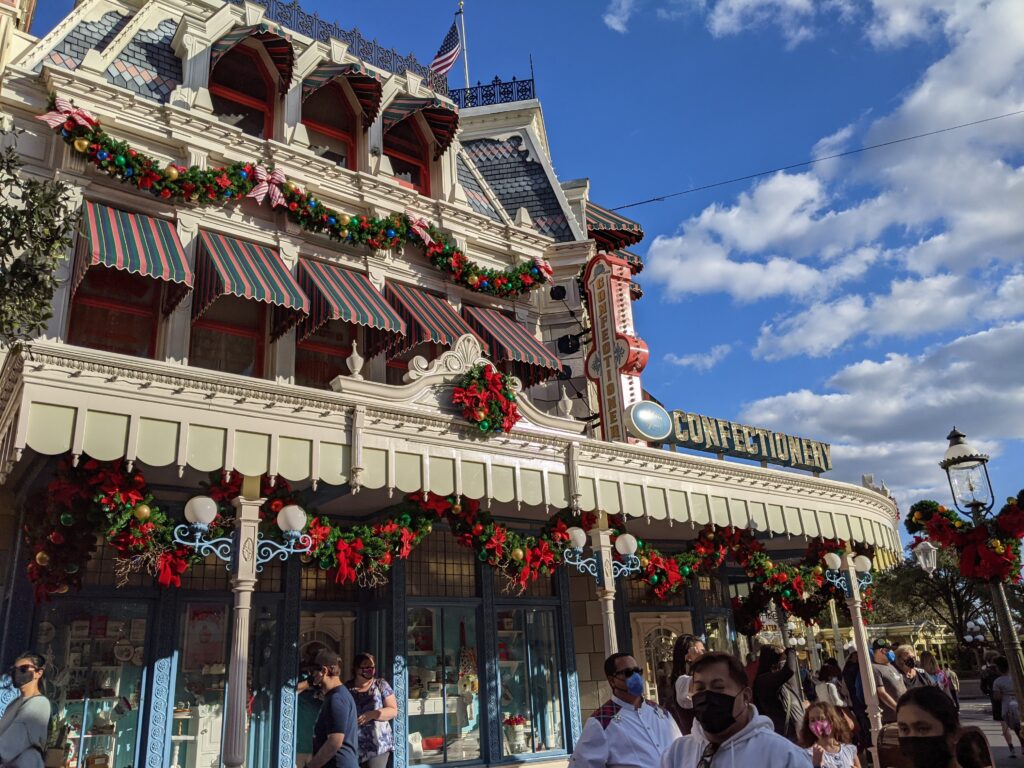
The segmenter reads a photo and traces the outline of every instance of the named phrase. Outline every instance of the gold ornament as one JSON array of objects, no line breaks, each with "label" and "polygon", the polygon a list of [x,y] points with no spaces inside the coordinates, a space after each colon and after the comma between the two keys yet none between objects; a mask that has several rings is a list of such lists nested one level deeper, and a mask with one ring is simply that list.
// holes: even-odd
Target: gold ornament
[{"label": "gold ornament", "polygon": [[641,567],[646,568],[649,566],[650,562],[648,558],[646,557],[641,557],[640,559],[640,563]]},{"label": "gold ornament", "polygon": [[822,574],[823,570],[821,566],[814,566],[812,569],[812,573],[817,576]]},{"label": "gold ornament", "polygon": [[170,181],[176,181],[179,177],[179,172],[177,168],[173,165],[169,165],[164,172],[166,178]]},{"label": "gold ornament", "polygon": [[80,137],[73,142],[74,149],[78,152],[83,154],[86,153],[89,147],[89,142],[86,138]]},{"label": "gold ornament", "polygon": [[708,540],[712,540],[715,538],[715,534],[713,532],[709,532],[705,535]]},{"label": "gold ornament", "polygon": [[66,584],[62,584],[53,589],[53,594],[66,594],[69,590],[69,586]]},{"label": "gold ornament", "polygon": [[517,547],[511,551],[511,557],[514,561],[518,562],[522,561],[524,557],[524,553],[522,549]]},{"label": "gold ornament", "polygon": [[136,519],[140,521],[145,521],[151,516],[151,509],[148,504],[141,503],[136,506],[133,511],[133,514]]},{"label": "gold ornament", "polygon": [[283,190],[288,193],[295,192],[295,184],[289,181],[286,181],[281,185]]},{"label": "gold ornament", "polygon": [[462,510],[461,504],[457,502],[452,504],[451,511],[453,514],[457,515],[461,514]]},{"label": "gold ornament", "polygon": [[50,556],[44,551],[39,551],[35,557],[35,561],[38,565],[42,567],[46,567],[50,564],[51,560]]},{"label": "gold ornament", "polygon": [[347,227],[351,221],[351,217],[346,214],[342,214],[339,219],[340,223],[343,227]]}]

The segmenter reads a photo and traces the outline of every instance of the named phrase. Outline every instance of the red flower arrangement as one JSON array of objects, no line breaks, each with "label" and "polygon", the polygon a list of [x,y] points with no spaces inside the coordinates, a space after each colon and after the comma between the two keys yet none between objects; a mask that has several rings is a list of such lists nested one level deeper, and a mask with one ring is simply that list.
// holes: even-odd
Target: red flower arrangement
[{"label": "red flower arrangement", "polygon": [[511,727],[520,726],[524,726],[526,723],[526,718],[522,715],[517,714],[515,715],[508,715],[503,720],[503,725]]},{"label": "red flower arrangement", "polygon": [[474,367],[465,374],[455,386],[452,396],[452,404],[462,406],[462,416],[477,427],[482,434],[503,433],[510,432],[521,418],[516,402],[516,395],[512,385],[512,377],[501,373],[492,366],[482,364]]}]

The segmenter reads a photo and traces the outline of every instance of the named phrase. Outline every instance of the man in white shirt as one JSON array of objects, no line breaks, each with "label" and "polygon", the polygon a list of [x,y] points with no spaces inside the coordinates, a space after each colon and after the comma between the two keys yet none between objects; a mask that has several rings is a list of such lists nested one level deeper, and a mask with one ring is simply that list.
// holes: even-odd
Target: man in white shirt
[{"label": "man in white shirt", "polygon": [[644,686],[642,671],[633,657],[624,653],[616,653],[607,658],[604,665],[605,673],[612,691],[612,697],[593,713],[586,723],[569,761],[570,768],[656,768],[667,749],[681,734],[674,720],[667,711],[654,702],[646,701],[643,696]]},{"label": "man in white shirt", "polygon": [[695,721],[691,734],[675,741],[663,758],[660,768],[812,768],[809,754],[775,732],[772,719],[759,715],[752,702],[753,695],[743,667],[734,656],[723,653],[709,653],[692,664],[690,693],[693,703]]}]

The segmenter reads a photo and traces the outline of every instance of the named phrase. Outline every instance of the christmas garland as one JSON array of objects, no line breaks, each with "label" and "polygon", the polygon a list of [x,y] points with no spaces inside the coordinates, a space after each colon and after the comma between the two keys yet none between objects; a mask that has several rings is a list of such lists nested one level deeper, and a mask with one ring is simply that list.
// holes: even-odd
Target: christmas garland
[{"label": "christmas garland", "polygon": [[265,200],[272,208],[283,207],[289,219],[307,231],[324,234],[336,241],[378,249],[396,248],[406,243],[422,246],[432,265],[469,290],[504,298],[517,297],[547,282],[552,277],[552,269],[544,259],[538,258],[501,270],[484,267],[469,259],[456,245],[453,238],[425,220],[396,213],[385,217],[351,216],[328,207],[318,198],[287,179],[281,170],[255,162],[238,162],[210,169],[172,164],[162,167],[156,158],[133,149],[129,143],[115,139],[104,131],[97,118],[62,98],[51,96],[49,112],[37,118],[47,123],[74,150],[100,171],[167,201],[223,205],[249,198],[262,205]]},{"label": "christmas garland", "polygon": [[914,538],[911,548],[927,538],[938,546],[955,549],[960,571],[964,577],[989,582],[1021,583],[1021,540],[1024,536],[1024,489],[1014,498],[1009,498],[994,518],[977,525],[933,500],[921,500],[912,505],[903,525]]},{"label": "christmas garland", "polygon": [[472,368],[455,384],[452,396],[452,404],[462,406],[462,414],[465,419],[476,426],[482,434],[503,433],[510,432],[521,418],[516,402],[516,395],[512,385],[512,377],[499,372],[490,364],[481,364]]}]

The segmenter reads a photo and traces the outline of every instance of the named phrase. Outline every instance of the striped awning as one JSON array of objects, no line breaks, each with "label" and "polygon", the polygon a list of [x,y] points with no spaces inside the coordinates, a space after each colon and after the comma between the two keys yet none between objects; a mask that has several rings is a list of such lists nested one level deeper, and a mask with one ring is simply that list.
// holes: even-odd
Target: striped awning
[{"label": "striped awning", "polygon": [[470,325],[488,345],[491,359],[502,363],[509,368],[508,372],[519,377],[527,387],[560,373],[563,367],[559,358],[539,341],[521,324],[499,311],[481,307],[464,307],[463,312]]},{"label": "striped awning", "polygon": [[279,86],[282,93],[287,91],[291,83],[294,61],[294,53],[289,33],[280,26],[267,22],[263,22],[255,25],[233,29],[214,43],[211,49],[211,69],[216,66],[222,56],[239,43],[251,37],[260,41],[267,52],[280,76]]},{"label": "striped awning", "polygon": [[329,320],[339,320],[364,326],[367,330],[364,351],[367,357],[372,357],[383,350],[397,345],[406,334],[405,322],[374,287],[365,275],[322,262],[299,260],[298,282],[311,301],[310,315],[299,323],[298,336],[300,341],[315,333]]},{"label": "striped awning", "polygon": [[351,63],[339,64],[331,62],[320,66],[302,81],[302,97],[303,101],[321,88],[339,78],[344,78],[353,90],[362,109],[364,126],[371,126],[379,111],[382,97],[382,84],[380,78],[361,63]]},{"label": "striped awning", "polygon": [[644,236],[643,230],[639,224],[589,201],[586,207],[586,216],[588,235],[596,241],[602,250],[613,251],[633,245],[641,241]]},{"label": "striped awning", "polygon": [[388,282],[385,287],[385,296],[406,323],[407,331],[404,344],[394,354],[399,354],[421,343],[432,342],[451,348],[461,336],[468,334],[476,336],[474,332],[453,307],[445,299],[401,283]]},{"label": "striped awning", "polygon": [[222,235],[201,231],[197,261],[197,291],[192,303],[192,318],[197,320],[221,295],[230,295],[271,304],[273,309],[271,338],[277,338],[304,317],[309,315],[310,301],[273,249]]},{"label": "striped awning", "polygon": [[166,281],[167,287],[164,295],[163,312],[170,313],[193,286],[193,275],[173,222],[121,210],[87,200],[84,205],[82,225],[79,236],[72,285],[72,293],[77,289],[90,267],[99,265]]},{"label": "striped awning", "polygon": [[632,274],[636,275],[642,271],[644,267],[642,258],[638,255],[626,250],[619,250],[614,252],[614,255],[624,260],[629,264]]},{"label": "striped awning", "polygon": [[405,119],[419,112],[423,114],[438,147],[434,159],[438,159],[446,150],[454,138],[458,128],[459,118],[457,109],[436,98],[424,98],[409,96],[397,96],[385,109],[383,115],[383,128],[385,133]]}]

